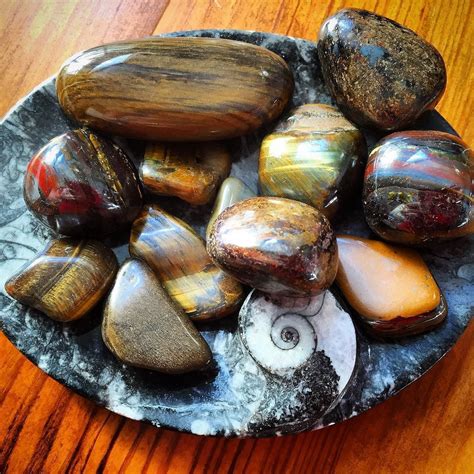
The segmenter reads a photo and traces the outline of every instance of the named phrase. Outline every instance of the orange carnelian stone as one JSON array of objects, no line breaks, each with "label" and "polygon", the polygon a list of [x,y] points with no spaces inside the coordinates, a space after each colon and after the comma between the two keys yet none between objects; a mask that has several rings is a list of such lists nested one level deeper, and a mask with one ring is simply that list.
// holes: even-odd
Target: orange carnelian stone
[{"label": "orange carnelian stone", "polygon": [[408,318],[426,313],[437,307],[440,303],[441,294],[436,282],[420,255],[414,250],[387,244],[382,242],[348,236],[339,236],[337,240],[339,252],[339,266],[336,281],[351,306],[363,317],[373,320],[390,320],[397,317]]}]

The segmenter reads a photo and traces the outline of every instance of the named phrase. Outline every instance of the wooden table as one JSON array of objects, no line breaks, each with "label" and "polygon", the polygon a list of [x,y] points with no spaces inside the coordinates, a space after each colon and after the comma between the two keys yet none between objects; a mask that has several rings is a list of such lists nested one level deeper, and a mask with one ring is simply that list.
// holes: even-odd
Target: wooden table
[{"label": "wooden table", "polygon": [[[52,380],[27,360],[2,335],[0,339],[0,472],[16,473],[101,471],[112,472],[245,472],[465,473],[474,471],[474,328],[472,324],[454,349],[427,375],[387,402],[356,418],[321,431],[265,440],[227,440],[179,434],[125,419],[98,407]],[[75,52],[106,42],[183,29],[206,28],[232,28],[270,31],[314,40],[323,18],[346,5],[370,9],[390,17],[415,30],[438,48],[446,61],[448,72],[448,87],[438,109],[469,144],[474,144],[474,126],[472,122],[474,78],[473,68],[474,4],[472,0],[405,0],[396,2],[385,0],[265,0],[0,0],[0,66],[0,116],[33,87],[57,71],[62,62]]]}]

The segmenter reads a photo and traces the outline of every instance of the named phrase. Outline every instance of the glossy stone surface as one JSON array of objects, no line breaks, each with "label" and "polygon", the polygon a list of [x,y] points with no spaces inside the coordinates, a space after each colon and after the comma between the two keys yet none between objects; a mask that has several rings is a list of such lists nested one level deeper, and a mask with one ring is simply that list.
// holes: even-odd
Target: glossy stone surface
[{"label": "glossy stone surface", "polygon": [[414,32],[389,19],[364,10],[350,9],[342,9],[326,20],[319,33],[318,51],[325,82],[341,110],[355,123],[384,130],[393,130],[405,127],[416,119],[423,111],[434,107],[443,94],[446,83],[446,71],[443,59],[437,50]]},{"label": "glossy stone surface", "polygon": [[[249,437],[316,429],[353,417],[390,398],[433,366],[458,340],[470,321],[472,314],[474,235],[422,251],[422,255],[443,292],[449,307],[449,315],[443,324],[426,334],[386,342],[367,335],[365,330],[357,331],[358,368],[339,402],[321,418],[313,411],[313,417],[308,417],[291,390],[287,379],[273,375],[269,384],[269,372],[256,362],[243,344],[233,317],[200,325],[201,333],[208,343],[214,356],[213,369],[177,376],[154,373],[123,364],[110,353],[101,338],[102,307],[96,306],[88,317],[67,325],[67,330],[59,323],[0,294],[0,328],[10,341],[36,365],[70,389],[118,414],[165,428],[203,435]],[[0,124],[0,162],[5,164],[0,183],[9,192],[0,194],[0,293],[6,280],[49,239],[49,232],[22,205],[22,171],[38,146],[74,127],[61,110],[56,97],[54,78],[32,91]],[[230,30],[203,30],[188,32],[174,32],[174,36],[213,36],[251,42],[271,49],[285,58],[292,70],[297,85],[293,99],[295,105],[313,102],[330,103],[330,98],[324,85],[314,42],[267,33]],[[231,143],[233,159],[232,175],[241,179],[256,192],[258,152],[266,131],[262,130]],[[170,213],[183,219],[202,233],[209,219],[209,214],[178,199],[160,197],[159,201]],[[369,237],[370,233],[363,217],[362,208],[343,214],[338,225],[343,231]],[[420,129],[453,131],[436,110],[424,114],[418,125]],[[271,411],[270,406],[283,406],[294,414],[289,423],[279,423],[279,416],[286,420],[286,410]],[[117,256],[121,259],[129,252],[116,245]]]},{"label": "glossy stone surface", "polygon": [[294,110],[289,117],[272,133],[263,140],[259,160],[259,187],[263,195],[284,197],[307,203],[315,207],[329,218],[333,218],[339,210],[349,203],[359,190],[367,153],[365,140],[361,132],[334,107],[322,104],[306,104]]},{"label": "glossy stone surface", "polygon": [[150,38],[119,42],[90,49],[72,58],[62,67],[57,80],[57,95],[63,110],[80,123],[105,132],[134,138],[161,141],[199,141],[229,138],[246,134],[275,119],[281,114],[293,92],[293,78],[287,65],[281,57],[264,48],[240,42],[211,38]]},{"label": "glossy stone surface", "polygon": [[231,158],[226,145],[216,142],[208,143],[180,144],[152,143],[148,144],[145,151],[144,160],[140,168],[140,177],[146,190],[152,193],[160,195],[176,196],[193,205],[201,205],[209,203],[214,197],[222,181],[228,176],[231,166]]},{"label": "glossy stone surface", "polygon": [[230,177],[225,179],[221,186],[217,195],[210,219],[206,229],[206,238],[208,239],[213,224],[219,215],[227,208],[236,203],[255,196],[255,193],[240,179],[234,177]]},{"label": "glossy stone surface", "polygon": [[70,236],[84,236],[95,237],[117,231],[132,221],[141,209],[142,201],[142,191],[133,165],[123,150],[110,140],[84,129],[79,129],[67,132],[53,139],[34,155],[28,164],[25,175],[23,191],[25,203],[33,214],[43,223],[58,233]]},{"label": "glossy stone surface", "polygon": [[398,317],[388,321],[379,321],[367,319],[362,320],[367,332],[374,336],[385,338],[397,338],[418,335],[434,329],[444,322],[448,314],[448,307],[443,294],[441,294],[440,303],[436,308],[426,313],[409,318]]},{"label": "glossy stone surface", "polygon": [[245,348],[265,375],[266,382],[262,399],[254,409],[254,413],[249,425],[258,424],[259,416],[267,420],[268,426],[266,430],[270,431],[272,426],[283,425],[282,433],[298,431],[309,423],[311,419],[320,417],[339,401],[357,368],[357,338],[355,329],[349,314],[343,310],[333,295],[329,290],[315,297],[303,298],[292,298],[271,296],[254,289],[245,302],[239,314],[239,336]]},{"label": "glossy stone surface", "polygon": [[134,366],[171,374],[178,374],[202,369],[208,365],[212,357],[209,347],[185,313],[174,304],[150,268],[141,261],[130,259],[121,266],[105,307],[102,325],[102,338],[111,352],[124,363]]},{"label": "glossy stone surface", "polygon": [[207,243],[207,249],[215,263],[244,284],[268,293],[296,297],[317,295],[329,287],[335,278],[337,267],[337,247],[334,233],[328,220],[320,212],[308,205],[288,199],[272,197],[256,197],[238,203],[224,211],[215,221]]},{"label": "glossy stone surface", "polygon": [[153,270],[172,299],[176,303],[194,320],[204,320],[220,318],[233,313],[239,308],[244,296],[243,288],[239,283],[214,265],[206,251],[205,244],[199,235],[183,221],[169,214],[156,205],[150,205],[145,207],[133,224],[129,247],[131,255],[144,260]]},{"label": "glossy stone surface", "polygon": [[447,306],[439,288],[431,273],[421,257],[415,250],[387,244],[382,242],[350,236],[338,236],[339,265],[336,281],[348,302],[376,334],[398,336],[422,332],[442,322],[447,314]]},{"label": "glossy stone surface", "polygon": [[389,135],[379,142],[370,155],[365,173],[363,201],[366,220],[370,227],[385,240],[407,244],[422,244],[427,242],[464,236],[474,233],[474,154],[464,142],[456,136],[441,132],[429,131],[409,131]]},{"label": "glossy stone surface", "polygon": [[44,250],[37,255],[6,282],[5,291],[13,298],[21,303],[39,310],[56,321],[64,322],[76,320],[82,317],[96,305],[107,292],[114,279],[118,267],[117,260],[113,252],[99,241],[91,240],[59,239],[49,242]]}]

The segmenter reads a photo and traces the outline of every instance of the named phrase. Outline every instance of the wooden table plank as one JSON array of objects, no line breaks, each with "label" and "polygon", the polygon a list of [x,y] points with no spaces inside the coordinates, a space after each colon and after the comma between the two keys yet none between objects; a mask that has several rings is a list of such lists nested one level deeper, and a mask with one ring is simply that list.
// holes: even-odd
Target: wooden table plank
[{"label": "wooden table plank", "polygon": [[[450,354],[424,377],[387,402],[354,419],[318,432],[263,440],[227,440],[180,434],[158,429],[114,415],[73,393],[48,377],[26,359],[2,335],[0,339],[0,472],[126,472],[386,472],[395,473],[418,472],[471,472],[474,465],[474,405],[471,392],[474,380],[474,330],[472,325]],[[0,0],[0,42],[2,46],[0,86],[0,115],[37,84],[54,73],[65,59],[76,51],[108,41],[182,29],[227,27],[271,31],[314,40],[323,17],[346,5],[368,8],[401,21],[434,43],[444,56],[448,70],[448,88],[438,108],[469,143],[474,142],[474,127],[471,123],[473,78],[472,53],[474,30],[472,1],[417,0],[400,2],[348,0],[321,1],[193,0],[152,1],[116,0]]]},{"label": "wooden table plank", "polygon": [[64,61],[79,51],[107,42],[150,35],[156,26],[168,4],[168,0],[73,0],[0,0],[0,44],[2,48],[0,59],[2,92],[0,96],[0,116],[4,115],[11,106],[38,84],[57,72]]}]

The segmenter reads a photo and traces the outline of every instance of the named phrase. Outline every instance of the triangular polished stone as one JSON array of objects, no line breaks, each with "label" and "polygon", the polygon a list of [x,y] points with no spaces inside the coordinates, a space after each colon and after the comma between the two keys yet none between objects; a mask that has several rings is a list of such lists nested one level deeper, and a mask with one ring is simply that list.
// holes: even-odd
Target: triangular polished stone
[{"label": "triangular polished stone", "polygon": [[399,336],[421,332],[443,321],[447,313],[446,303],[436,282],[420,255],[414,250],[377,241],[351,236],[339,236],[337,239],[339,255],[339,265],[336,281],[348,302],[372,331],[387,336]]},{"label": "triangular polished stone", "polygon": [[119,271],[116,281],[107,301],[102,326],[102,336],[107,346],[117,358],[127,364],[171,374],[184,373],[204,368],[211,361],[211,353],[207,344],[190,320],[171,300],[152,271],[147,265],[137,260],[126,260]]}]

